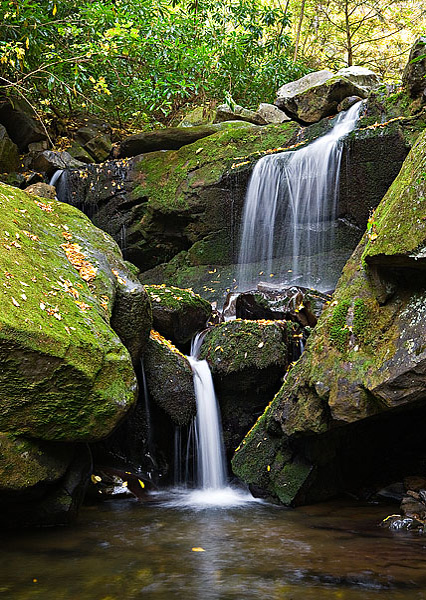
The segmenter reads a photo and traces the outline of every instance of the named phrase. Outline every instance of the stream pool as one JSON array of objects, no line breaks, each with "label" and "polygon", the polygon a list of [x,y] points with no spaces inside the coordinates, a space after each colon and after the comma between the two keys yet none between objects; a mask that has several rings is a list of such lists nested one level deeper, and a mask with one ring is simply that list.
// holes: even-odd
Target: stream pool
[{"label": "stream pool", "polygon": [[76,524],[71,527],[9,533],[1,536],[0,599],[17,600],[131,600],[135,599],[238,600],[260,599],[283,600],[409,600],[426,599],[426,538],[414,533],[393,533],[377,526],[382,518],[392,512],[392,508],[345,501],[321,504],[292,510],[255,501],[227,508],[196,507],[170,495],[157,495],[154,502],[143,504],[129,499],[111,500],[99,505],[84,507]]}]

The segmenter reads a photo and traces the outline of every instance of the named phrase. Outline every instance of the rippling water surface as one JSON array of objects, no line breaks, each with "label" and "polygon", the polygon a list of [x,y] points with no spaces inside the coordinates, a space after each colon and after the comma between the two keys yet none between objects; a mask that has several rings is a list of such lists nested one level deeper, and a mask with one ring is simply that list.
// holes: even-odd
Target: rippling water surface
[{"label": "rippling water surface", "polygon": [[376,526],[392,508],[343,503],[329,503],[293,510],[256,502],[226,503],[220,508],[204,507],[196,496],[188,504],[180,494],[159,495],[153,503],[141,504],[131,500],[116,500],[83,509],[77,524],[72,527],[2,535],[0,574],[0,598],[15,600],[130,600],[134,599],[241,600],[251,599],[320,600],[409,600],[426,599],[426,538],[413,534],[393,534]]}]

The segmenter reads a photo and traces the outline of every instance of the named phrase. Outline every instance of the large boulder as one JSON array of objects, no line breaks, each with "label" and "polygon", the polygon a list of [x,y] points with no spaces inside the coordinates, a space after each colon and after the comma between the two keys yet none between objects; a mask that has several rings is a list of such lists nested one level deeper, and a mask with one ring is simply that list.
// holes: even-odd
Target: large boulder
[{"label": "large boulder", "polygon": [[337,71],[336,76],[340,76],[351,81],[353,83],[368,89],[371,89],[381,84],[381,78],[375,73],[369,69],[365,67],[357,66],[351,66],[340,69],[341,70]]},{"label": "large boulder", "polygon": [[235,123],[234,120],[231,124],[227,123],[225,124],[219,123],[188,127],[173,127],[154,130],[132,135],[125,138],[114,150],[114,156],[119,158],[135,156],[141,154],[153,152],[161,150],[177,150],[184,146],[191,144],[199,140],[231,127],[245,127],[244,123]]},{"label": "large boulder", "polygon": [[[276,106],[287,113],[290,117],[307,124],[316,122],[337,112],[337,107],[344,98],[351,96],[367,97],[369,88],[352,80],[349,73],[345,76],[339,73],[335,75],[329,71],[324,70],[309,74],[296,81],[283,85],[277,92]],[[358,76],[354,76],[355,81]]]},{"label": "large boulder", "polygon": [[[102,162],[106,160],[110,154],[112,145],[111,134],[111,129],[108,124],[98,119],[92,117],[90,118],[85,118],[85,124],[76,131],[75,143],[80,145],[92,158],[94,162]],[[82,161],[87,163],[87,160]]]},{"label": "large boulder", "polygon": [[90,454],[87,448],[73,444],[65,444],[57,442],[44,442],[11,436],[0,432],[0,529],[19,528],[33,526],[48,526],[68,524],[76,515],[83,499],[91,464]]},{"label": "large boulder", "polygon": [[0,356],[1,368],[0,402],[1,406],[0,431],[46,440],[75,441],[83,442],[103,438],[121,421],[135,400],[137,385],[129,354],[109,324],[119,288],[139,289],[146,296],[136,277],[129,272],[114,242],[108,235],[94,227],[84,215],[71,206],[30,196],[14,188],[2,185],[0,189],[2,236],[0,258],[4,290],[1,297]]},{"label": "large boulder", "polygon": [[33,110],[25,101],[16,99],[10,99],[3,97],[0,100],[0,122],[6,129],[11,140],[17,145],[20,152],[24,152],[28,150],[28,145],[34,142],[45,141],[48,139],[47,134]]},{"label": "large boulder", "polygon": [[36,156],[32,162],[32,168],[43,173],[50,177],[58,170],[62,170],[68,168],[80,168],[85,166],[85,163],[75,159],[66,151],[59,152],[55,151],[46,150],[41,153],[36,155]]},{"label": "large boulder", "polygon": [[19,156],[18,149],[16,145],[10,138],[7,133],[6,128],[2,125],[0,125],[0,173],[7,173],[12,172],[17,170],[19,166]]},{"label": "large boulder", "polygon": [[278,390],[289,363],[293,360],[293,335],[298,336],[298,326],[284,321],[251,321],[238,319],[212,327],[205,336],[200,351],[200,358],[207,360],[210,366],[221,411],[225,447],[229,456],[231,456],[245,432],[262,412]]},{"label": "large boulder", "polygon": [[192,369],[187,359],[176,347],[157,332],[153,330],[151,333],[149,343],[144,360],[146,376],[150,396],[159,407],[165,412],[175,425],[189,425],[196,413],[196,404]]},{"label": "large boulder", "polygon": [[426,37],[422,36],[417,40],[410,52],[409,59],[402,76],[402,82],[409,95],[413,99],[421,98],[422,102],[426,102],[426,78]]},{"label": "large boulder", "polygon": [[369,221],[367,232],[345,268],[332,301],[323,312],[300,360],[290,372],[282,388],[233,459],[234,470],[242,479],[287,504],[299,504],[325,499],[343,490],[359,492],[370,485],[391,483],[419,466],[424,460],[422,423],[426,412],[426,348],[424,344],[426,315],[425,291],[426,287],[426,208],[423,200],[426,192],[426,135],[422,134],[405,162],[400,174]]},{"label": "large boulder", "polygon": [[158,285],[144,286],[151,300],[154,329],[177,345],[184,344],[188,342],[200,331],[205,328],[212,311],[210,303],[200,297],[191,290],[185,290],[172,286],[162,285]]},{"label": "large boulder", "polygon": [[285,122],[291,120],[289,116],[284,112],[274,105],[266,103],[260,103],[257,112],[264,120],[267,123],[272,123],[276,124]]}]

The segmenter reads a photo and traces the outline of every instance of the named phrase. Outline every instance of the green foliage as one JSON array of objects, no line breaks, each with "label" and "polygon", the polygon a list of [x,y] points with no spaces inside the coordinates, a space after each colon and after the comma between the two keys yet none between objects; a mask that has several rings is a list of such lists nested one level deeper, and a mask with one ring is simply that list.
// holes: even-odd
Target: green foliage
[{"label": "green foliage", "polygon": [[259,1],[239,0],[222,3],[216,0],[170,3],[163,0],[80,0],[40,0],[0,0],[1,11],[4,16],[0,29],[0,74],[7,89],[48,105],[67,107],[71,110],[88,106],[91,110],[115,112],[119,120],[131,120],[140,125],[149,120],[148,114],[154,113],[159,118],[170,116],[188,102],[202,101],[206,98],[222,101],[226,94],[237,102],[253,106],[260,100],[272,100],[278,86],[303,74],[303,70],[289,59],[288,17],[282,9],[264,5]]}]

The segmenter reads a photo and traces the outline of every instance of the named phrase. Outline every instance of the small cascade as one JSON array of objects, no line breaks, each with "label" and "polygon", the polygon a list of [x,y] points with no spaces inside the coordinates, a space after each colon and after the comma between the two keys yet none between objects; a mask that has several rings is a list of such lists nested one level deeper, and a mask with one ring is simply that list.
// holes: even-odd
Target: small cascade
[{"label": "small cascade", "polygon": [[188,358],[194,374],[194,384],[197,406],[196,426],[197,464],[197,487],[202,489],[217,490],[226,487],[226,464],[221,432],[221,423],[219,410],[211,374],[207,361],[197,359],[202,341],[202,335],[198,334],[194,339],[191,349],[191,354]]},{"label": "small cascade", "polygon": [[146,445],[147,451],[144,455],[148,458],[152,464],[153,469],[147,472],[149,478],[152,479],[152,475],[157,465],[154,456],[153,427],[150,404],[149,392],[147,382],[143,358],[141,358],[140,361],[142,385],[146,424]]},{"label": "small cascade", "polygon": [[336,116],[332,130],[302,149],[264,157],[257,162],[252,174],[246,197],[243,215],[243,228],[239,256],[238,286],[240,290],[252,288],[261,280],[280,275],[280,284],[292,283],[326,289],[336,283],[324,274],[327,268],[327,254],[333,250],[336,224],[339,184],[339,174],[343,147],[340,140],[355,128],[361,106],[361,102]]}]

